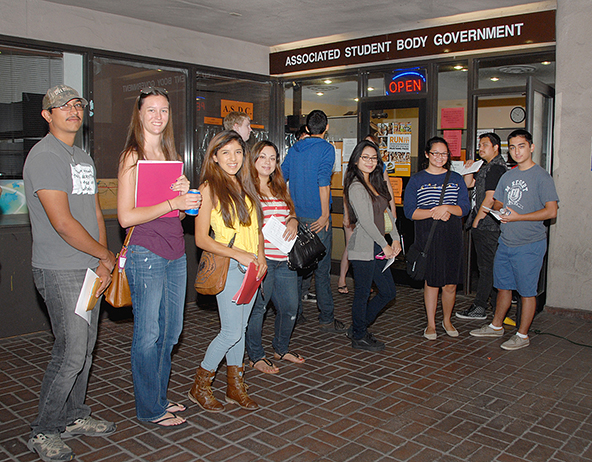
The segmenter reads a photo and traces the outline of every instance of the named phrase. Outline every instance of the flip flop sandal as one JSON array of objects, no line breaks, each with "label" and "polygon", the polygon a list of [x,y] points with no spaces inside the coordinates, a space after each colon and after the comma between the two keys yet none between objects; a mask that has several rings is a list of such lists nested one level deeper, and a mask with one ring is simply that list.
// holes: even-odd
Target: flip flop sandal
[{"label": "flip flop sandal", "polygon": [[[183,405],[178,403],[170,402],[169,403],[165,410],[168,412],[172,413],[181,412],[185,411],[187,408]],[[178,409],[173,409],[176,408]]]},{"label": "flip flop sandal", "polygon": [[278,370],[270,371],[270,372],[256,368],[255,367],[256,364],[260,362],[264,362],[269,368],[274,368],[275,366],[269,359],[265,358],[261,358],[255,362],[250,361],[249,365],[253,368],[263,373],[268,374],[275,374],[279,372],[279,368]]},{"label": "flip flop sandal", "polygon": [[[294,352],[289,351],[281,355],[277,353],[274,353],[274,358],[278,360],[285,360],[291,362],[295,364],[301,364],[305,361],[304,360],[299,354]],[[303,361],[291,361],[287,359],[285,359],[285,356],[289,354],[293,356],[294,358],[302,360]]]},{"label": "flip flop sandal", "polygon": [[342,286],[339,286],[338,288],[338,292],[341,294],[349,294],[349,291],[346,285]]},{"label": "flip flop sandal", "polygon": [[157,426],[163,428],[178,428],[187,425],[187,421],[183,421],[182,423],[170,425],[163,425],[165,422],[178,418],[175,414],[171,413],[170,412],[171,416],[169,417],[163,417],[155,421],[147,421],[146,423]]}]

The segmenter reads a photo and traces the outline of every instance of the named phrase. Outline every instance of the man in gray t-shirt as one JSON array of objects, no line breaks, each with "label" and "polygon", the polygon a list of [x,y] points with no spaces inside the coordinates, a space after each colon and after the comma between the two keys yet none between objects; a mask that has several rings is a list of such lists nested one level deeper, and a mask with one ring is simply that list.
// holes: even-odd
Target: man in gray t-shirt
[{"label": "man in gray t-shirt", "polygon": [[549,174],[531,159],[534,148],[531,134],[525,130],[519,129],[511,133],[508,138],[509,152],[518,166],[502,175],[494,193],[495,204],[493,208],[501,212],[501,234],[494,262],[494,285],[498,290],[496,309],[493,322],[469,333],[474,337],[502,337],[504,332],[502,323],[510,307],[512,298],[512,290],[517,290],[522,299],[522,309],[519,330],[512,338],[502,344],[501,348],[508,350],[515,350],[529,346],[528,332],[536,311],[536,300],[538,281],[546,249],[546,230],[543,221],[556,218],[559,200],[553,180]]},{"label": "man in gray t-shirt", "polygon": [[107,247],[106,228],[98,200],[94,163],[89,155],[74,145],[75,137],[81,126],[87,101],[73,89],[64,85],[59,85],[48,90],[43,100],[42,115],[49,125],[49,134],[32,148],[24,165],[23,174],[33,238],[33,255],[32,262],[35,285],[46,303],[55,340],[51,360],[44,375],[39,398],[39,415],[31,425],[32,431],[26,446],[45,460],[70,460],[74,458],[73,450],[60,438],[77,435],[102,436],[115,432],[115,424],[90,417],[90,407],[84,403],[99,319],[99,306],[92,310],[88,321],[74,312],[87,270],[93,269],[102,281],[94,296],[98,299],[111,281],[111,273],[115,264],[115,257]]}]

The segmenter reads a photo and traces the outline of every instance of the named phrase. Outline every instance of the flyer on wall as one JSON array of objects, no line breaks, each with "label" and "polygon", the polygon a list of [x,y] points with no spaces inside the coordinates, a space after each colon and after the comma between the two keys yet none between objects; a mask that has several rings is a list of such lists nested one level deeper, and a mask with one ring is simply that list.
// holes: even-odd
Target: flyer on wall
[{"label": "flyer on wall", "polygon": [[385,122],[377,124],[380,154],[384,162],[389,173],[393,173],[397,176],[410,176],[411,172],[411,150],[412,128],[412,123],[410,122]]}]

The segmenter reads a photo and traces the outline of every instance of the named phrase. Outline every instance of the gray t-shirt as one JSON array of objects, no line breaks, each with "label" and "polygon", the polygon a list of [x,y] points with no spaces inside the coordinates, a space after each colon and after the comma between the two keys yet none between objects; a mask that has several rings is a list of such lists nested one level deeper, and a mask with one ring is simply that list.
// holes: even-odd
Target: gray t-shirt
[{"label": "gray t-shirt", "polygon": [[[494,193],[494,198],[503,203],[505,207],[509,207],[521,214],[531,213],[543,209],[546,202],[559,201],[553,179],[548,172],[537,164],[527,170],[522,171],[517,167],[505,173],[500,179]],[[546,239],[546,231],[543,221],[520,221],[501,224],[501,241],[508,246],[513,247],[538,242]]]},{"label": "gray t-shirt", "polygon": [[59,235],[52,225],[37,195],[38,190],[54,190],[67,192],[71,214],[87,231],[95,240],[99,240],[99,228],[96,214],[95,195],[97,191],[94,162],[89,155],[76,146],[71,147],[60,141],[53,134],[49,134],[32,148],[27,157],[23,171],[26,198],[32,230],[33,246],[32,265],[37,268],[57,270],[64,270],[94,268],[98,267],[98,259],[71,246]]}]

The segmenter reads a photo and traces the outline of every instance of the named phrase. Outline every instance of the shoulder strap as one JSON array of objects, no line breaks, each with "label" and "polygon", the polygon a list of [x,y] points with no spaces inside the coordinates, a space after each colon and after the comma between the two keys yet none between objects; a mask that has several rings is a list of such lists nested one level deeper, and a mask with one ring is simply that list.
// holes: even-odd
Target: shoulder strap
[{"label": "shoulder strap", "polygon": [[[426,255],[431,243],[435,230],[438,220],[434,220],[430,230],[430,233],[426,242],[424,250],[423,251]],[[440,197],[438,205],[442,205],[444,199],[445,193],[446,188],[451,174],[451,170],[448,170],[443,183]]]}]

